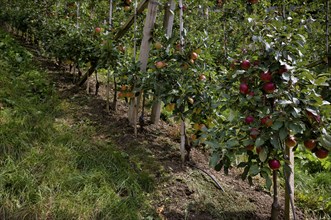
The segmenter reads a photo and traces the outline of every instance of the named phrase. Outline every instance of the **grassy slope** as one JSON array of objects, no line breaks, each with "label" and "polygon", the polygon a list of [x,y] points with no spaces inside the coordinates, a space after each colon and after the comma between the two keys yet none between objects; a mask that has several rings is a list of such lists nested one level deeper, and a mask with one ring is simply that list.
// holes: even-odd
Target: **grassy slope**
[{"label": "grassy slope", "polygon": [[131,166],[125,155],[115,149],[112,143],[99,142],[93,139],[96,130],[86,122],[79,125],[72,125],[62,116],[70,107],[65,102],[61,102],[57,97],[53,85],[48,82],[46,73],[40,71],[34,67],[31,54],[19,46],[1,31],[0,36],[0,154],[0,219],[138,219],[145,211],[149,211],[145,195],[153,186],[152,180],[146,175],[139,175]]}]

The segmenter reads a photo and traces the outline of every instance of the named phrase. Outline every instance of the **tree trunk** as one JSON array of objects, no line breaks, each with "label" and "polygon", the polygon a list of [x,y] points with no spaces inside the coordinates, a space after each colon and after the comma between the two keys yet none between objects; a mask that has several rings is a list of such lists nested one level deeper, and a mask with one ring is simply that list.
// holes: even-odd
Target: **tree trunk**
[{"label": "tree trunk", "polygon": [[273,202],[271,212],[271,219],[273,220],[277,220],[279,219],[280,207],[278,200],[278,194],[277,173],[278,175],[277,170],[274,170],[273,173],[273,192],[274,190]]},{"label": "tree trunk", "polygon": [[81,86],[85,83],[89,76],[91,76],[96,69],[96,63],[92,63],[91,67],[90,67],[86,73],[84,75],[80,81],[79,80],[78,86]]}]

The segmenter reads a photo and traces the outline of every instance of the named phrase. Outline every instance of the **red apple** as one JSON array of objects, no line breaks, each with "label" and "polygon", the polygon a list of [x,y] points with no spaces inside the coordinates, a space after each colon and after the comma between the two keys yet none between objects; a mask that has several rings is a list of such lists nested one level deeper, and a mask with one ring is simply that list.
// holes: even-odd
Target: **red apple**
[{"label": "red apple", "polygon": [[250,61],[248,60],[243,60],[241,63],[241,68],[245,70],[248,70],[250,67]]},{"label": "red apple", "polygon": [[254,139],[256,139],[260,133],[260,131],[256,128],[252,128],[250,131],[250,137]]},{"label": "red apple", "polygon": [[270,82],[272,78],[272,76],[270,72],[268,71],[266,72],[262,72],[260,75],[260,79],[265,82]]},{"label": "red apple", "polygon": [[323,159],[327,157],[329,152],[327,149],[323,148],[319,148],[315,153],[316,157],[320,158],[318,159]]},{"label": "red apple", "polygon": [[100,27],[96,27],[95,30],[96,33],[100,33],[102,29]]},{"label": "red apple", "polygon": [[251,91],[247,94],[252,97],[254,96],[254,91]]},{"label": "red apple", "polygon": [[198,54],[196,52],[192,52],[191,54],[191,58],[192,60],[196,60],[198,58]]},{"label": "red apple", "polygon": [[203,74],[202,73],[199,77],[199,80],[202,81],[206,81],[206,76]]},{"label": "red apple", "polygon": [[290,137],[289,135],[285,141],[286,146],[291,148],[295,146],[296,146],[297,143],[295,137],[292,135],[290,135]]},{"label": "red apple", "polygon": [[273,170],[278,170],[279,169],[281,165],[279,160],[275,159],[271,159],[268,161],[269,167]]},{"label": "red apple", "polygon": [[244,94],[248,94],[249,92],[249,88],[247,84],[245,83],[241,83],[240,86],[240,93]]},{"label": "red apple", "polygon": [[269,117],[271,116],[266,116],[261,119],[261,124],[266,125],[264,126],[268,127],[272,126],[273,122],[271,118]]},{"label": "red apple", "polygon": [[273,93],[276,88],[275,84],[272,82],[268,82],[263,85],[263,90],[267,93]]},{"label": "red apple", "polygon": [[279,74],[282,74],[288,72],[288,68],[287,65],[281,65],[280,69],[278,71]]},{"label": "red apple", "polygon": [[160,69],[166,66],[165,62],[161,61],[159,61],[155,63],[156,68]]},{"label": "red apple", "polygon": [[307,149],[311,150],[315,148],[317,144],[316,140],[312,139],[309,139],[304,141],[304,145]]},{"label": "red apple", "polygon": [[245,122],[248,124],[252,123],[253,121],[254,123],[254,117],[252,116],[248,116],[245,118]]}]

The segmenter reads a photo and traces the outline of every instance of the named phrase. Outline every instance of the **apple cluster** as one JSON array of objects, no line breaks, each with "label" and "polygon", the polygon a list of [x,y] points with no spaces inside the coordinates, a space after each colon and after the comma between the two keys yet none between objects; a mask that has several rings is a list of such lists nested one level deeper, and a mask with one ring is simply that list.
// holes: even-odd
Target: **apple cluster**
[{"label": "apple cluster", "polygon": [[[241,78],[239,88],[239,93],[243,96],[250,99],[257,95],[256,93],[262,94],[263,98],[258,100],[267,100],[270,96],[272,101],[272,97],[277,97],[277,91],[282,90],[287,86],[283,82],[283,74],[288,73],[290,68],[287,65],[278,63],[271,66],[267,70],[265,67],[260,66],[260,61],[254,61],[252,64],[249,59],[245,59],[241,61],[237,60],[233,61],[230,67],[233,69],[238,69],[245,76]],[[261,135],[261,129],[271,127],[273,124],[273,119],[271,114],[265,115],[257,119],[254,113],[250,112],[244,119],[244,124],[249,125],[249,135],[251,139],[255,140]],[[328,150],[322,147],[317,145],[318,140],[312,139],[308,139],[304,142],[304,146],[313,152],[317,158],[322,159],[328,157]],[[307,118],[312,123],[320,124],[321,120],[320,116],[314,112],[306,111]],[[289,135],[285,140],[286,146],[292,148],[296,146],[297,142],[295,136]],[[273,170],[279,169],[280,165],[280,161],[275,158],[268,160],[269,167]],[[254,145],[250,144],[245,148],[250,151],[254,150]],[[258,155],[261,150],[261,146],[255,149]]]}]

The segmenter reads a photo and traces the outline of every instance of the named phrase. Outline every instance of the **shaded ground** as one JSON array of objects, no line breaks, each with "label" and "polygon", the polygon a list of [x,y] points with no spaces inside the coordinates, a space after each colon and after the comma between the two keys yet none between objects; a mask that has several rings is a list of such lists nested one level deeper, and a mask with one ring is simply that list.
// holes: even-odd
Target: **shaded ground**
[{"label": "shaded ground", "polygon": [[[49,59],[39,56],[35,56],[42,68],[46,69],[53,81],[64,104],[68,105],[67,111],[57,120],[66,120],[69,124],[90,123],[98,129],[98,135],[94,138],[104,141],[115,142],[119,149],[123,151],[134,168],[138,173],[142,170],[148,171],[155,181],[156,188],[149,194],[150,205],[154,208],[160,219],[178,220],[183,219],[209,220],[220,219],[269,219],[272,200],[271,195],[263,190],[259,185],[251,186],[239,178],[240,171],[234,168],[230,172],[228,176],[209,168],[208,163],[208,153],[198,149],[193,149],[191,155],[194,166],[190,165],[182,165],[179,152],[179,128],[175,125],[171,125],[162,121],[157,125],[147,125],[143,132],[139,132],[138,137],[134,137],[132,127],[128,125],[127,114],[127,107],[124,101],[120,103],[116,112],[106,112],[105,86],[101,84],[99,95],[87,94],[84,88],[75,89],[73,82],[73,77],[64,66],[58,67]],[[212,175],[224,187],[224,192],[216,187],[210,176],[199,170],[202,169]],[[313,219],[304,216],[301,210],[296,210],[297,219]],[[34,49],[26,45],[30,50]]]}]

